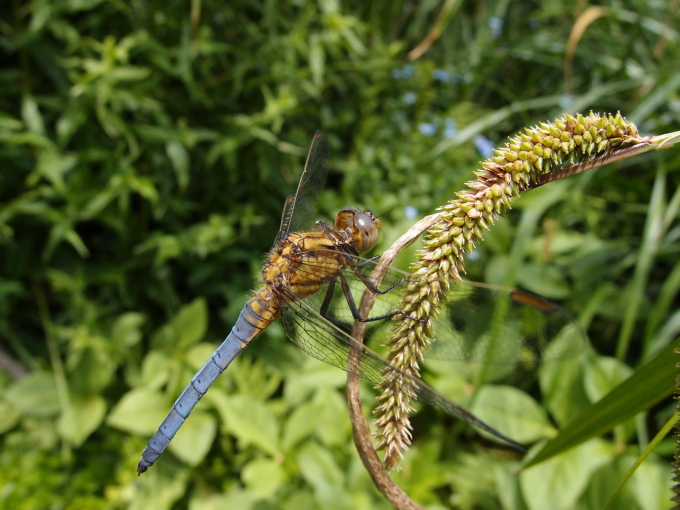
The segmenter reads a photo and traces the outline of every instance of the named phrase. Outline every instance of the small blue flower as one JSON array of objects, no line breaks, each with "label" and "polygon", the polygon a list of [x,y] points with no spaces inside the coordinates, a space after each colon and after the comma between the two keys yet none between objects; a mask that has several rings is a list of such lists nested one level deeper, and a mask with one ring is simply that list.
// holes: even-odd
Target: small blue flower
[{"label": "small blue flower", "polygon": [[415,219],[418,215],[418,209],[412,206],[405,206],[404,209],[404,213],[406,218],[410,220],[411,220]]},{"label": "small blue flower", "polygon": [[408,78],[414,75],[414,70],[413,66],[406,64],[402,69],[403,77]]},{"label": "small blue flower", "polygon": [[408,78],[414,75],[414,71],[413,66],[407,64],[401,68],[396,68],[392,69],[393,78],[397,79],[401,79]]},{"label": "small blue flower", "polygon": [[499,17],[493,16],[488,19],[487,23],[491,30],[492,35],[493,39],[497,39],[500,37],[503,26],[503,20]]},{"label": "small blue flower", "polygon": [[482,157],[487,158],[491,157],[495,146],[493,142],[487,138],[479,134],[474,136],[473,142],[477,150]]},{"label": "small blue flower", "polygon": [[572,95],[566,94],[561,98],[559,102],[560,106],[563,110],[568,111],[572,109],[574,101],[574,99]]},{"label": "small blue flower", "polygon": [[443,135],[445,139],[450,139],[454,138],[457,133],[457,126],[455,121],[453,118],[447,117],[444,122],[445,127],[444,130]]},{"label": "small blue flower", "polygon": [[420,133],[426,136],[433,136],[436,132],[437,129],[435,125],[431,123],[422,123],[418,125],[418,129]]},{"label": "small blue flower", "polygon": [[451,73],[445,70],[441,69],[435,69],[433,72],[433,78],[435,81],[439,81],[445,83],[451,81],[452,77]]},{"label": "small blue flower", "polygon": [[411,92],[406,92],[403,96],[403,100],[406,104],[410,105],[415,104],[417,97],[415,93]]}]

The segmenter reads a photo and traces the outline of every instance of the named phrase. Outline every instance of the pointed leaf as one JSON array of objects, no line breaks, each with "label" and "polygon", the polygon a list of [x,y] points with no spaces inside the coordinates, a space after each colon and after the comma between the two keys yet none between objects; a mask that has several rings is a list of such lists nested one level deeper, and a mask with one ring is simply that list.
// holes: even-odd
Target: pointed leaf
[{"label": "pointed leaf", "polygon": [[521,443],[528,443],[554,436],[555,430],[551,424],[545,412],[536,401],[524,392],[514,387],[497,385],[486,385],[481,387],[472,403],[470,410],[487,423],[494,424],[506,435]]},{"label": "pointed leaf", "polygon": [[103,398],[97,395],[85,397],[72,396],[70,400],[70,406],[60,418],[58,424],[58,428],[61,436],[74,446],[80,446],[102,422],[106,413],[106,403]]},{"label": "pointed leaf", "polygon": [[155,433],[160,423],[165,419],[170,408],[167,400],[163,394],[145,389],[134,389],[125,394],[107,417],[106,423],[111,426],[132,433],[144,435]]},{"label": "pointed leaf", "polygon": [[33,372],[10,386],[5,393],[5,398],[7,402],[27,415],[31,416],[46,417],[56,415],[60,409],[59,399],[53,375],[46,372]]},{"label": "pointed leaf", "polygon": [[647,409],[673,393],[678,369],[676,368],[677,358],[675,351],[680,345],[680,337],[650,361],[636,369],[632,376],[627,379],[601,400],[585,409],[570,424],[563,428],[557,436],[551,440],[526,464],[525,468],[539,463],[587,440],[607,432],[617,425],[632,417],[639,412]]},{"label": "pointed leaf", "polygon": [[213,443],[217,432],[217,426],[215,417],[208,413],[198,411],[194,411],[181,427],[169,445],[169,449],[179,458],[192,466],[196,466],[204,459]]}]

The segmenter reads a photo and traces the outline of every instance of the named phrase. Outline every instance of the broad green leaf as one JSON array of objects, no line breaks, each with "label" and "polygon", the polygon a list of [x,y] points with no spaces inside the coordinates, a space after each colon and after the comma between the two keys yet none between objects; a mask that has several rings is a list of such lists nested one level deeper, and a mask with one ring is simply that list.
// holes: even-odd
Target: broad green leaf
[{"label": "broad green leaf", "polygon": [[632,375],[602,399],[587,408],[569,424],[564,427],[556,437],[551,440],[526,464],[525,468],[535,465],[587,440],[605,433],[618,424],[623,422],[672,394],[678,372],[676,365],[677,359],[675,351],[680,345],[680,337],[655,357],[635,370]]},{"label": "broad green leaf", "polygon": [[112,330],[112,340],[115,346],[122,350],[129,348],[139,343],[143,335],[141,328],[146,319],[144,315],[140,313],[128,312],[119,316],[114,323]]},{"label": "broad green leaf", "polygon": [[21,411],[4,400],[0,399],[0,434],[2,434],[13,428],[20,421],[21,415]]},{"label": "broad green leaf", "polygon": [[137,483],[131,484],[130,488],[134,491],[129,505],[127,506],[128,510],[170,510],[179,499],[186,495],[189,487],[189,480],[192,475],[192,469],[179,466],[175,461],[174,465],[164,458],[165,462],[159,462],[150,469]]},{"label": "broad green leaf", "polygon": [[546,363],[539,368],[539,380],[541,392],[543,396],[543,405],[548,409],[559,426],[568,422],[590,403],[583,387],[583,357],[558,362]]},{"label": "broad green leaf", "polygon": [[189,503],[189,510],[211,510],[242,509],[247,510],[252,509],[256,499],[249,491],[244,489],[239,485],[232,487],[227,493],[216,494],[211,490],[195,491]]},{"label": "broad green leaf", "polygon": [[529,509],[534,510],[543,510],[547,508],[554,510],[570,510],[576,508],[575,504],[588,484],[590,476],[598,467],[613,459],[616,452],[603,441],[599,440],[592,440],[546,462],[541,466],[537,466],[522,472],[520,478],[522,493]]},{"label": "broad green leaf", "polygon": [[23,121],[30,132],[36,135],[43,136],[45,135],[45,126],[43,117],[33,96],[29,94],[24,94],[21,105],[21,112]]},{"label": "broad green leaf", "polygon": [[180,349],[185,349],[201,340],[204,337],[207,326],[207,306],[204,299],[198,298],[193,301],[189,304],[182,307],[172,321],[172,325],[177,338],[176,346]]},{"label": "broad green leaf", "polygon": [[284,451],[288,451],[293,447],[301,440],[311,435],[313,431],[317,429],[320,418],[320,406],[314,402],[307,402],[296,406],[293,411],[284,424],[283,431],[282,447]]},{"label": "broad green leaf", "polygon": [[141,381],[148,389],[158,389],[168,382],[169,377],[180,373],[180,362],[167,354],[169,353],[156,349],[149,352],[145,357],[142,364],[142,370]]},{"label": "broad green leaf", "polygon": [[190,159],[188,153],[182,144],[176,141],[168,141],[165,146],[167,155],[171,162],[176,176],[179,188],[182,190],[186,189],[189,181]]},{"label": "broad green leaf", "polygon": [[106,413],[106,403],[102,397],[98,396],[90,396],[84,397],[72,395],[69,402],[69,406],[59,418],[58,426],[61,437],[65,439],[72,445],[78,447],[99,427],[103,420]]},{"label": "broad green leaf", "polygon": [[[600,510],[604,509],[607,502],[608,502],[617,486],[625,475],[627,470],[635,461],[635,456],[625,454],[617,457],[613,457],[611,461],[602,465],[590,475],[589,483],[587,488],[580,498],[577,507],[587,509]],[[622,510],[640,510],[630,489],[630,484],[624,487],[613,502],[614,506],[611,509]]]},{"label": "broad green leaf", "polygon": [[480,418],[488,423],[492,424],[504,434],[521,443],[530,443],[548,437],[554,436],[555,430],[544,411],[537,402],[524,392],[513,387],[496,385],[485,385],[480,388],[469,409]]},{"label": "broad green leaf", "polygon": [[244,468],[241,477],[248,490],[255,498],[260,499],[270,498],[283,485],[285,478],[285,474],[281,464],[271,459],[257,459],[247,464]]},{"label": "broad green leaf", "polygon": [[314,433],[326,447],[339,447],[345,444],[347,440],[351,437],[351,425],[346,398],[341,397],[341,394],[336,390],[326,386],[321,386],[317,392],[313,400],[318,412],[317,423],[318,425]]},{"label": "broad green leaf", "polygon": [[589,398],[593,402],[598,401],[624,381],[632,374],[633,370],[618,359],[610,357],[600,356],[587,356],[588,369],[584,373],[584,385]]},{"label": "broad green leaf", "polygon": [[331,504],[334,508],[351,508],[351,497],[344,488],[346,482],[344,474],[329,451],[311,439],[303,444],[299,450],[296,458],[302,475],[306,481],[313,486],[318,500],[325,509]]},{"label": "broad green leaf", "polygon": [[635,499],[641,510],[664,510],[669,508],[669,504],[672,494],[670,490],[672,483],[670,470],[667,464],[658,460],[650,459],[641,464],[633,475],[631,482],[631,488],[634,495]]},{"label": "broad green leaf", "polygon": [[179,349],[184,350],[201,340],[205,334],[207,326],[207,307],[204,299],[198,298],[191,302],[181,307],[170,322],[159,329],[153,336],[152,342],[154,346],[162,349],[166,349],[171,346]]},{"label": "broad green leaf", "polygon": [[213,443],[216,435],[217,425],[215,417],[208,413],[195,410],[186,420],[169,445],[169,449],[179,458],[192,466],[198,465],[205,457]]},{"label": "broad green leaf", "polygon": [[278,420],[263,402],[241,395],[226,397],[217,392],[210,392],[211,399],[215,404],[226,426],[227,430],[239,440],[242,448],[252,444],[272,455],[280,455],[279,440],[280,430]]},{"label": "broad green leaf", "polygon": [[335,388],[341,388],[346,386],[346,373],[334,367],[318,361],[308,356],[304,358],[304,365],[298,373],[287,375],[286,384],[284,390],[285,399],[293,404],[298,404],[308,399],[319,387],[324,386]]},{"label": "broad green leaf", "polygon": [[107,418],[106,423],[111,426],[131,433],[145,435],[155,433],[161,423],[165,418],[170,410],[169,402],[163,394],[142,388],[131,390],[123,396],[113,409]]},{"label": "broad green leaf", "polygon": [[74,346],[68,355],[67,362],[69,386],[74,393],[93,395],[102,392],[110,383],[115,374],[117,366],[116,361],[112,355],[107,340],[97,335],[93,335],[91,331],[85,328],[78,328],[74,333],[72,342]]},{"label": "broad green leaf", "polygon": [[31,416],[42,417],[55,416],[60,410],[60,405],[54,378],[52,374],[45,372],[33,372],[19,380],[9,387],[5,393],[5,398],[8,403],[26,415]]}]

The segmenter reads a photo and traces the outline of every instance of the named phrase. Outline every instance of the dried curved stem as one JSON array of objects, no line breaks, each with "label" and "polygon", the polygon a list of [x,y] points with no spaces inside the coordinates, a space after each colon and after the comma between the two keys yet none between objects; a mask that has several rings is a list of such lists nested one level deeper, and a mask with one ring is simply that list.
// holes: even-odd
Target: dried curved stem
[{"label": "dried curved stem", "polygon": [[[410,499],[406,493],[394,483],[385,470],[372,444],[369,426],[362,410],[359,389],[359,378],[356,374],[358,370],[348,370],[348,401],[354,441],[358,452],[375,485],[395,508],[413,510],[422,508]],[[418,222],[395,242],[382,256],[378,265],[371,276],[372,281],[376,284],[382,280],[387,269],[393,262],[399,252],[419,238],[424,232],[440,220],[440,214],[435,214],[424,218]],[[363,295],[359,309],[362,316],[366,316],[375,301],[375,295],[367,290]],[[356,322],[352,334],[353,338],[358,342],[363,343],[366,322]],[[351,350],[349,364],[354,365],[361,363],[357,353]]]}]

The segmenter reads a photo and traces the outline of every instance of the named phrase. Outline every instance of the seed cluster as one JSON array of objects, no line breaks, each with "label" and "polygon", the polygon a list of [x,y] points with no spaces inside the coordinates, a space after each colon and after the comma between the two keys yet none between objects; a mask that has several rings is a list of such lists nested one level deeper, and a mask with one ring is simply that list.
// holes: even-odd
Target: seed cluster
[{"label": "seed cluster", "polygon": [[[393,365],[409,375],[419,377],[419,363],[434,337],[430,321],[444,301],[450,278],[460,280],[460,272],[464,272],[463,254],[472,252],[476,242],[483,240],[483,234],[510,206],[510,199],[531,188],[541,177],[566,165],[586,162],[640,142],[637,128],[618,113],[601,115],[592,112],[588,115],[566,115],[552,123],[542,123],[512,138],[504,147],[494,151],[495,155],[482,163],[482,169],[475,172],[476,179],[466,183],[467,189],[458,193],[458,197],[439,209],[441,220],[426,234],[423,250],[419,251],[413,269],[413,280],[398,306],[406,314],[399,314],[393,319],[397,322],[391,344],[389,358]],[[388,469],[397,466],[411,439],[411,427],[408,417],[414,395],[406,380],[396,370],[386,373],[376,413],[377,448],[385,451],[384,465]],[[416,317],[424,322],[414,321],[408,317]]]}]

